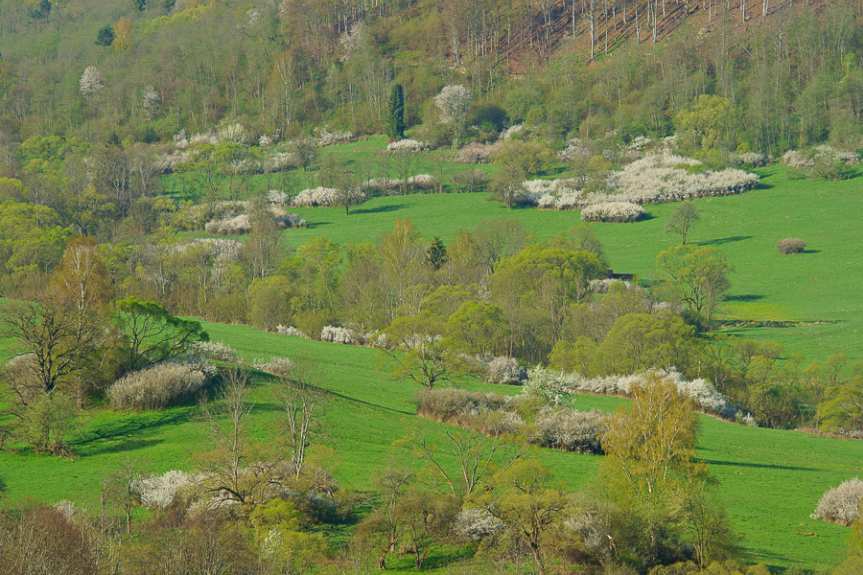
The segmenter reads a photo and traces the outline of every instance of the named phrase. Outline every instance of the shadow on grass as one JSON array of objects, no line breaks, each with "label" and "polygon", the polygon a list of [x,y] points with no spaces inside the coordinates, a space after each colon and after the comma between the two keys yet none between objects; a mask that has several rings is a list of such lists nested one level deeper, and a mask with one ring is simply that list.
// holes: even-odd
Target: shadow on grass
[{"label": "shadow on grass", "polygon": [[734,302],[751,302],[756,301],[763,300],[765,296],[758,294],[739,294],[735,295],[725,296],[725,301]]},{"label": "shadow on grass", "polygon": [[815,472],[820,471],[820,469],[808,467],[792,466],[773,464],[768,464],[744,462],[738,462],[699,458],[696,458],[697,461],[710,465],[717,466],[728,466],[749,468],[758,469],[772,469],[780,471],[802,471]]},{"label": "shadow on grass", "polygon": [[397,211],[407,207],[403,204],[390,204],[392,205],[387,205],[369,208],[355,209],[351,210],[351,214],[366,214],[385,213]]},{"label": "shadow on grass", "polygon": [[158,443],[162,440],[140,438],[140,436],[166,426],[179,424],[187,422],[193,417],[193,408],[174,409],[167,413],[157,413],[149,412],[131,415],[109,422],[94,426],[88,430],[69,444],[73,451],[81,455],[91,455],[99,453],[114,453],[129,450],[138,449]]},{"label": "shadow on grass", "polygon": [[716,246],[748,240],[754,236],[748,235],[734,235],[736,236],[731,236],[709,240],[705,240],[697,242],[698,245],[703,246]]},{"label": "shadow on grass", "polygon": [[307,220],[306,229],[316,229],[314,228],[330,225],[332,224],[332,222],[326,221],[308,222]]}]

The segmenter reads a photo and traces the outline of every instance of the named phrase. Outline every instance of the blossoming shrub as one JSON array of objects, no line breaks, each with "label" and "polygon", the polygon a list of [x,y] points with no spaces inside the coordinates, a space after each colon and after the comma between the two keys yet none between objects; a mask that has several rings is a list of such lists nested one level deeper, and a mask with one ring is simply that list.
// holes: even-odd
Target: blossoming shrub
[{"label": "blossoming shrub", "polygon": [[466,540],[477,542],[495,535],[501,531],[504,527],[504,523],[486,509],[482,508],[468,508],[460,511],[456,517],[453,529],[456,534]]},{"label": "blossoming shrub", "polygon": [[328,325],[322,329],[320,337],[321,341],[344,344],[362,344],[362,338],[351,329],[344,327]]},{"label": "blossoming shrub", "polygon": [[289,377],[293,372],[295,368],[294,362],[287,358],[283,357],[278,357],[265,361],[261,361],[255,362],[253,367],[259,371],[278,377]]},{"label": "blossoming shrub", "polygon": [[462,163],[477,164],[490,162],[492,156],[499,147],[495,144],[486,144],[477,142],[473,142],[466,145],[459,150],[456,156],[456,161]]},{"label": "blossoming shrub", "polygon": [[230,362],[237,361],[238,355],[236,351],[228,345],[221,342],[205,341],[207,342],[195,342],[191,347],[192,354],[211,360]]},{"label": "blossoming shrub", "polygon": [[693,400],[701,410],[726,417],[734,417],[735,411],[730,402],[705,379],[686,380],[677,370],[643,373],[621,376],[616,375],[603,377],[589,378],[573,373],[562,373],[540,367],[530,370],[526,388],[544,390],[546,394],[573,393],[580,392],[615,395],[628,395],[633,386],[647,384],[658,376],[675,384],[680,392]]},{"label": "blossoming shrub", "polygon": [[308,337],[305,333],[293,326],[278,325],[275,329],[277,334],[281,335],[297,337],[308,338]]},{"label": "blossoming shrub", "polygon": [[530,438],[531,442],[542,446],[576,452],[602,454],[601,439],[607,428],[607,416],[597,411],[582,412],[564,408],[544,409],[536,419],[535,430]]},{"label": "blossoming shrub", "polygon": [[128,374],[110,386],[107,393],[111,406],[117,409],[134,409],[139,410],[164,408],[190,398],[203,389],[213,374],[212,369],[207,366],[193,364],[168,362]]},{"label": "blossoming shrub", "polygon": [[863,498],[863,481],[856,478],[844,482],[824,493],[817,506],[812,518],[847,526],[853,523],[859,516],[860,503]]},{"label": "blossoming shrub", "polygon": [[179,470],[171,470],[163,474],[139,478],[131,482],[130,489],[144,507],[155,509],[165,509],[171,505],[181,491],[194,485],[199,479],[195,476]]},{"label": "blossoming shrub", "polygon": [[609,202],[601,202],[589,205],[584,208],[581,213],[582,220],[592,222],[633,222],[639,220],[645,215],[645,210],[639,205],[631,202],[611,201]]},{"label": "blossoming shrub", "polygon": [[208,233],[222,235],[232,235],[245,234],[251,231],[251,223],[248,214],[242,214],[233,217],[208,221],[205,225],[205,231]]},{"label": "blossoming shrub", "polygon": [[527,380],[527,370],[519,365],[515,358],[502,356],[493,358],[487,365],[487,380],[489,383],[519,385]]},{"label": "blossoming shrub", "polygon": [[393,153],[416,153],[428,150],[431,147],[427,143],[413,139],[408,138],[389,143],[387,147],[387,151]]},{"label": "blossoming shrub", "polygon": [[[340,205],[342,201],[342,193],[334,188],[318,187],[301,191],[298,195],[293,198],[292,205],[299,207],[316,207],[320,206],[329,207]],[[366,194],[358,190],[351,191],[352,197],[352,203],[357,204],[366,200]]]},{"label": "blossoming shrub", "polygon": [[[675,201],[701,197],[730,195],[742,193],[755,187],[758,182],[758,175],[732,168],[716,171],[698,171],[702,164],[697,160],[667,153],[648,155],[625,166],[622,170],[612,173],[608,178],[609,194],[595,194],[606,198],[641,204]],[[589,204],[601,200],[592,198]]]}]

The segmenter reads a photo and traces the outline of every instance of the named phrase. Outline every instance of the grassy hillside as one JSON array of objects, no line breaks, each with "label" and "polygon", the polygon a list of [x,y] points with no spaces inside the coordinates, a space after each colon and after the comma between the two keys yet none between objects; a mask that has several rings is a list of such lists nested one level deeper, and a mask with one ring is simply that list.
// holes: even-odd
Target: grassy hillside
[{"label": "grassy hillside", "polygon": [[[825,568],[839,561],[844,551],[846,529],[808,519],[823,490],[857,474],[863,457],[863,443],[813,437],[797,432],[750,428],[702,417],[698,452],[718,482],[718,490],[750,559],[775,565]],[[416,434],[440,439],[444,426],[414,416],[413,398],[417,388],[389,377],[385,357],[375,350],[316,342],[267,334],[247,327],[207,324],[213,339],[231,344],[247,359],[285,355],[310,368],[310,380],[330,392],[326,405],[321,442],[336,451],[327,459],[341,485],[353,489],[370,490],[375,473],[392,460],[413,461],[408,439]],[[27,499],[50,501],[68,499],[96,508],[101,480],[124,462],[134,460],[135,464],[152,471],[196,467],[196,458],[210,447],[205,423],[194,406],[186,406],[160,412],[121,414],[97,410],[89,413],[72,444],[77,454],[75,460],[0,452],[0,467],[7,489],[5,504],[18,504]],[[585,484],[595,472],[598,457],[534,449],[558,479],[573,489]],[[262,441],[278,438],[273,383],[257,382],[254,393],[253,434]],[[617,397],[577,397],[577,407],[611,410],[625,402]],[[487,390],[493,387],[471,380],[458,385]],[[497,391],[516,392],[516,388],[493,388]]]},{"label": "grassy hillside", "polygon": [[[859,228],[856,216],[863,208],[863,177],[840,181],[796,179],[783,168],[775,166],[761,170],[762,187],[740,196],[696,200],[701,217],[694,230],[691,241],[720,248],[733,264],[731,293],[719,312],[722,318],[754,322],[773,321],[802,322],[792,327],[760,327],[758,323],[729,329],[730,333],[782,342],[788,351],[814,361],[841,352],[853,359],[863,359],[863,301],[856,297],[858,282],[863,276],[863,259],[859,258]],[[285,231],[284,242],[290,249],[313,237],[324,237],[341,244],[374,241],[391,230],[396,219],[410,219],[422,235],[450,240],[461,230],[471,230],[494,218],[514,218],[538,239],[566,233],[581,221],[578,213],[523,209],[509,210],[485,193],[413,195],[371,199],[346,216],[342,208],[314,208],[296,209],[310,224],[308,229]],[[650,281],[655,275],[655,255],[678,240],[665,232],[666,221],[676,205],[648,205],[649,219],[632,224],[594,224],[614,271],[637,274],[642,281]],[[381,157],[384,139],[374,138],[358,143],[327,148],[324,153],[334,155],[375,176],[397,176],[397,168]],[[446,151],[417,155],[409,173],[432,173],[447,186],[457,172],[471,167],[447,161]],[[247,194],[274,188],[297,190],[314,185],[314,173],[293,172],[285,183],[266,176],[250,177]],[[782,256],[776,249],[777,240],[796,236],[808,242],[808,252],[797,256]],[[195,185],[195,175],[168,177],[165,188],[179,194]]]}]

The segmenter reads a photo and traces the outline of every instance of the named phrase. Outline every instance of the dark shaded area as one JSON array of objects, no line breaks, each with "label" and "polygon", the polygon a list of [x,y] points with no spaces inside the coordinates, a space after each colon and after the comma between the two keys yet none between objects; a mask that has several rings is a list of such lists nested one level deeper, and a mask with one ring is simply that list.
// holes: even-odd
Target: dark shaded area
[{"label": "dark shaded area", "polygon": [[696,461],[710,465],[721,466],[728,466],[761,469],[772,469],[780,471],[800,471],[817,472],[822,470],[814,468],[773,464],[767,464],[747,462],[740,462],[726,461],[710,459],[696,458]]},{"label": "dark shaded area", "polygon": [[355,209],[351,210],[350,214],[366,214],[385,213],[397,211],[407,207],[403,204],[393,204],[391,205],[387,205],[369,208],[365,208]]},{"label": "dark shaded area", "polygon": [[731,236],[709,240],[705,240],[697,242],[698,245],[705,246],[716,246],[748,240],[754,236],[748,235],[734,235],[736,236]]},{"label": "dark shaded area", "polygon": [[730,295],[725,297],[725,301],[736,302],[750,302],[762,300],[765,296],[758,294],[737,294],[735,295]]}]

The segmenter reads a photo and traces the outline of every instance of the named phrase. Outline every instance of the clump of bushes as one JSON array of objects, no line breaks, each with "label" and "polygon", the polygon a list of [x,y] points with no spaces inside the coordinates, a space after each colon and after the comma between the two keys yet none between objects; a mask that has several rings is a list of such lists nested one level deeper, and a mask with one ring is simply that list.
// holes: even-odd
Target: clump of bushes
[{"label": "clump of bushes", "polygon": [[527,370],[519,365],[516,359],[511,357],[502,356],[493,358],[487,365],[487,382],[495,384],[504,384],[519,385],[523,383],[527,380]]},{"label": "clump of bushes", "polygon": [[482,508],[468,508],[460,511],[456,517],[453,529],[456,534],[466,540],[477,542],[495,535],[501,531],[505,526],[503,522],[486,509]]},{"label": "clump of bushes", "polygon": [[182,471],[171,470],[163,474],[139,478],[131,482],[130,489],[144,507],[155,509],[165,509],[170,506],[182,490],[194,485],[198,481],[197,477]]},{"label": "clump of bushes", "polygon": [[275,329],[276,333],[280,335],[291,336],[295,337],[308,338],[306,334],[297,328],[292,326],[277,325]]},{"label": "clump of bushes", "polygon": [[221,342],[206,341],[204,342],[195,342],[191,347],[191,354],[199,356],[211,360],[227,362],[233,362],[237,361],[238,356],[236,351],[228,345]]},{"label": "clump of bushes", "polygon": [[322,329],[320,337],[321,341],[344,344],[349,345],[362,343],[362,338],[351,329],[344,327],[328,325]]},{"label": "clump of bushes", "polygon": [[583,221],[596,222],[631,222],[639,220],[645,215],[645,211],[640,205],[629,202],[621,202],[611,201],[597,203],[587,206],[582,210],[581,215]]},{"label": "clump of bushes", "polygon": [[599,454],[603,453],[601,439],[607,428],[608,416],[596,411],[582,412],[564,408],[544,409],[536,419],[536,429],[530,438],[530,442],[542,446],[575,452]]},{"label": "clump of bushes", "polygon": [[[250,232],[252,228],[251,220],[249,214],[241,214],[236,216],[220,219],[212,220],[206,223],[205,229],[208,233],[222,235],[232,235],[245,234]],[[273,213],[273,220],[276,225],[281,228],[295,228],[306,227],[307,221],[296,214],[278,213]]]},{"label": "clump of bushes", "polygon": [[699,408],[705,411],[726,417],[734,417],[735,410],[728,400],[705,379],[686,380],[677,370],[653,371],[622,376],[615,375],[591,378],[575,373],[563,373],[540,367],[530,371],[527,388],[531,390],[543,390],[546,394],[554,392],[558,394],[580,392],[615,395],[629,395],[634,386],[647,385],[656,380],[666,380],[674,383],[680,393],[692,399]]},{"label": "clump of bushes", "polygon": [[781,240],[777,244],[777,248],[780,253],[785,255],[792,254],[803,253],[806,248],[806,243],[804,240],[796,238],[786,238]]},{"label": "clump of bushes", "polygon": [[387,151],[393,153],[418,153],[429,149],[430,147],[427,143],[408,138],[392,142],[387,146]]},{"label": "clump of bushes", "polygon": [[455,158],[457,162],[473,164],[487,163],[491,161],[491,158],[498,148],[497,144],[486,144],[477,142],[473,142],[460,149]]},{"label": "clump of bushes", "polygon": [[426,174],[420,174],[403,179],[382,177],[370,179],[361,185],[361,189],[365,192],[374,195],[380,194],[385,195],[391,195],[403,192],[415,192],[433,190],[437,188],[438,184],[437,179],[430,175]]},{"label": "clump of bushes", "polygon": [[863,481],[856,478],[843,482],[838,486],[825,492],[819,502],[815,511],[812,515],[812,519],[818,519],[846,526],[852,524],[859,516],[860,503],[863,498]]},{"label": "clump of bushes", "polygon": [[700,161],[689,158],[664,153],[648,155],[625,166],[622,170],[612,173],[607,182],[609,188],[616,199],[640,204],[676,201],[700,197],[732,195],[744,192],[755,187],[759,181],[757,175],[733,168],[715,171],[705,171]]},{"label": "clump of bushes", "polygon": [[283,357],[277,357],[269,360],[256,362],[253,367],[257,370],[278,377],[287,377],[291,375],[295,368],[294,362],[287,358]]},{"label": "clump of bushes", "polygon": [[[328,207],[336,206],[342,204],[343,193],[339,190],[334,188],[320,187],[302,190],[298,195],[293,198],[292,205],[299,207],[317,207],[321,206]],[[355,204],[360,203],[366,200],[366,194],[358,190],[351,190],[351,203]]]},{"label": "clump of bushes", "polygon": [[418,414],[441,421],[467,425],[470,419],[484,413],[503,409],[506,404],[506,398],[500,395],[449,388],[426,390],[420,393],[418,400]]},{"label": "clump of bushes", "polygon": [[423,390],[418,399],[418,413],[426,417],[472,429],[490,436],[515,435],[526,437],[529,442],[545,447],[584,453],[601,453],[601,438],[606,429],[606,416],[596,412],[581,412],[562,407],[551,407],[527,394],[507,398],[500,395],[454,389]]},{"label": "clump of bushes", "polygon": [[790,150],[783,155],[782,163],[792,169],[803,173],[807,173],[827,179],[846,179],[853,176],[853,166],[859,163],[860,159],[856,153],[836,149],[828,145],[820,145],[807,151]]},{"label": "clump of bushes", "polygon": [[203,389],[213,374],[213,370],[206,365],[168,362],[128,374],[110,386],[107,393],[111,406],[117,409],[131,409],[140,410],[164,408],[194,396]]}]

